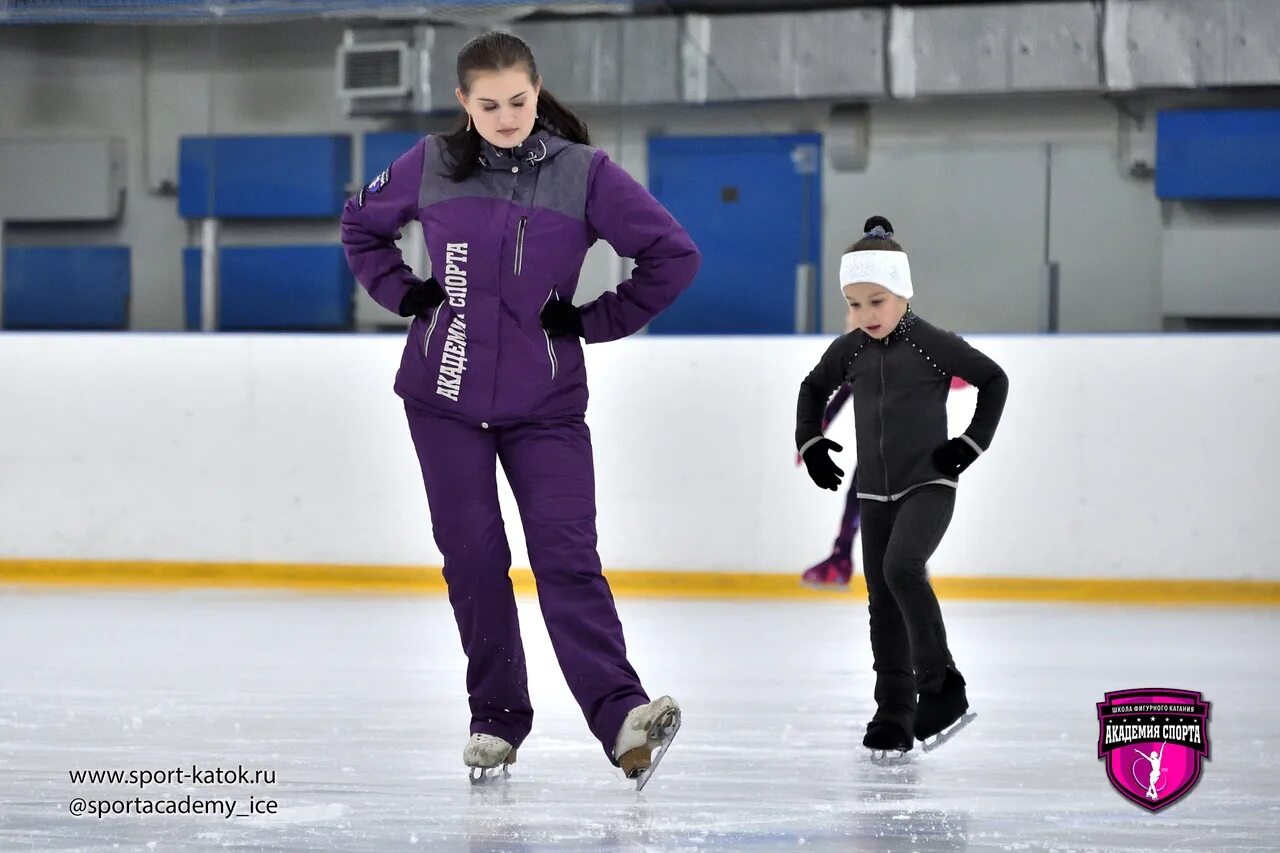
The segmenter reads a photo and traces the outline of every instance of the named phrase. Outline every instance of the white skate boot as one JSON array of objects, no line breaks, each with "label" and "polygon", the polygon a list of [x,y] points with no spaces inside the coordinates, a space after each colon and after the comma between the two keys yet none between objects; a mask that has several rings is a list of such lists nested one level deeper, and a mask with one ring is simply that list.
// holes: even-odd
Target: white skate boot
[{"label": "white skate boot", "polygon": [[497,773],[500,768],[504,778],[510,778],[508,766],[516,762],[517,754],[516,748],[502,738],[486,734],[476,733],[471,735],[464,749],[463,758],[464,764],[470,768],[470,778],[472,785],[491,779],[497,778]]},{"label": "white skate boot", "polygon": [[614,756],[628,779],[636,779],[636,790],[641,791],[657,767],[681,725],[681,711],[675,700],[668,696],[663,696],[645,705],[634,708],[626,716],[615,743]]}]

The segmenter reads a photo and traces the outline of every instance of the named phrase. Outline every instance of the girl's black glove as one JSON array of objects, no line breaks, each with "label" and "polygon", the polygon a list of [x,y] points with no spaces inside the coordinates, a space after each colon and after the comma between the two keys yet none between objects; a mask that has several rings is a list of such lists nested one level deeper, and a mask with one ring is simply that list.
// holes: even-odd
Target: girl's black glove
[{"label": "girl's black glove", "polygon": [[811,479],[821,488],[836,491],[839,487],[845,472],[833,462],[829,455],[829,451],[841,452],[843,448],[837,443],[825,437],[813,443],[804,453],[803,459]]},{"label": "girl's black glove", "polygon": [[446,293],[437,280],[433,276],[425,281],[415,284],[408,290],[403,298],[398,311],[399,315],[403,317],[418,316],[443,303],[446,297]]},{"label": "girl's black glove", "polygon": [[961,438],[953,438],[934,451],[933,456],[934,463],[942,473],[951,476],[957,476],[968,468],[978,457],[978,452],[965,440]]}]

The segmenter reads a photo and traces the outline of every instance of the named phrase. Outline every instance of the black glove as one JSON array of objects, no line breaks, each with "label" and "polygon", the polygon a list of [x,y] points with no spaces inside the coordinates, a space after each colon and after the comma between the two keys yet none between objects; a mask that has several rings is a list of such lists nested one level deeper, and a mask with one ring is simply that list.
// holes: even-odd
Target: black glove
[{"label": "black glove", "polygon": [[943,474],[950,476],[957,476],[968,468],[978,457],[978,452],[965,440],[961,438],[952,438],[933,452],[933,462]]},{"label": "black glove", "polygon": [[581,310],[570,302],[557,299],[548,302],[543,309],[540,316],[541,325],[551,337],[558,337],[572,335],[578,337],[583,337],[584,333]]},{"label": "black glove", "polygon": [[401,317],[408,317],[421,315],[443,303],[446,298],[446,293],[437,280],[433,276],[425,281],[412,285],[402,299],[398,312]]},{"label": "black glove", "polygon": [[828,454],[831,449],[837,452],[842,451],[842,446],[828,438],[822,438],[811,445],[803,454],[803,459],[811,479],[821,488],[837,491],[845,472],[833,462]]}]

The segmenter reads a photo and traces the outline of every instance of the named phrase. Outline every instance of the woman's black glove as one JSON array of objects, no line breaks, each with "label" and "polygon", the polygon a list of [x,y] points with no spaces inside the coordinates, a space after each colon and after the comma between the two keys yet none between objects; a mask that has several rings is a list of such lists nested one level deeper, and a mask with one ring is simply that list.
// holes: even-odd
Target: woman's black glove
[{"label": "woman's black glove", "polygon": [[933,452],[933,461],[941,472],[950,476],[957,476],[964,471],[977,459],[979,454],[965,439],[956,437],[950,440]]},{"label": "woman's black glove", "polygon": [[543,329],[552,337],[558,337],[572,335],[578,337],[584,337],[584,330],[581,315],[581,310],[570,302],[557,299],[548,302],[541,312],[540,319]]},{"label": "woman's black glove", "polygon": [[437,280],[433,276],[425,281],[414,284],[405,294],[400,304],[398,312],[400,316],[405,317],[419,316],[443,303],[446,298],[446,293]]},{"label": "woman's black glove", "polygon": [[837,491],[845,472],[835,464],[829,455],[829,451],[839,452],[843,449],[841,445],[824,437],[817,441],[807,448],[803,454],[803,459],[811,479],[821,488]]}]

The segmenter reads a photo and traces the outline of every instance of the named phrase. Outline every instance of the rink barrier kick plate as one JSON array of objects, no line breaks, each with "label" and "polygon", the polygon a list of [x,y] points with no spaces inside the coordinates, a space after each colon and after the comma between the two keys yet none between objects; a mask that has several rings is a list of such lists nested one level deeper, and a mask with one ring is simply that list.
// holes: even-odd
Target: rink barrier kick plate
[{"label": "rink barrier kick plate", "polygon": [[[191,588],[284,588],[305,592],[365,594],[445,594],[446,587],[439,567],[265,563],[9,559],[0,561],[0,584],[87,587]],[[1066,602],[1171,605],[1280,605],[1280,581],[1161,579],[1083,579],[942,575],[930,579],[942,600]],[[833,595],[830,591],[809,589],[800,583],[797,571],[773,573],[731,573],[629,570],[605,570],[615,595],[639,598],[740,599],[805,599],[849,603],[866,599],[865,583],[861,574],[854,574],[849,595]],[[510,571],[517,594],[532,595],[535,591],[532,573],[525,567]]]}]

